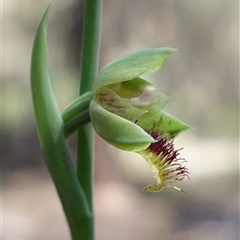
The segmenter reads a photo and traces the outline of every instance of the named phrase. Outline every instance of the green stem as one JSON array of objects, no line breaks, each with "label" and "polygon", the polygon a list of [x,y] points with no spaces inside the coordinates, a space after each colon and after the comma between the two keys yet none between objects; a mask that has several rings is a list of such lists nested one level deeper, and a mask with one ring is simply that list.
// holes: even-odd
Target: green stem
[{"label": "green stem", "polygon": [[80,70],[81,68],[80,85],[80,95],[92,90],[93,83],[95,79],[96,75],[98,71],[99,46],[100,38],[100,34],[101,14],[102,0],[85,0],[84,11],[84,17],[83,34],[81,54],[81,63]]},{"label": "green stem", "polygon": [[[98,69],[98,60],[99,50],[100,34],[101,14],[102,0],[85,0],[84,11],[83,39],[82,43],[81,58],[80,90],[79,93],[81,95],[87,92],[92,90],[93,83],[97,73]],[[92,177],[93,169],[92,150],[93,142],[92,131],[92,127],[90,124],[86,124],[78,130],[77,141],[77,176],[85,194],[87,199],[89,209],[92,212],[91,225],[89,226],[94,234],[93,200],[92,194],[93,176]],[[94,237],[93,233],[92,240]]]}]

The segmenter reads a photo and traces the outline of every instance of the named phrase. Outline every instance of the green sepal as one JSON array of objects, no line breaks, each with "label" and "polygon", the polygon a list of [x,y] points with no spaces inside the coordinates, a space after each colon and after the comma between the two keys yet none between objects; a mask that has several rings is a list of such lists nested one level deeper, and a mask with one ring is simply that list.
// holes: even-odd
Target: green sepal
[{"label": "green sepal", "polygon": [[159,110],[159,108],[155,106],[152,106],[149,110],[148,112],[138,119],[138,125],[145,129],[145,130],[149,132],[156,131],[171,138],[175,137],[182,132],[191,128],[190,126],[186,124],[174,117],[169,114],[165,111],[163,110]]},{"label": "green sepal", "polygon": [[94,128],[97,133],[106,141],[116,147],[123,150],[137,152],[142,151],[148,147],[152,142],[156,141],[140,127],[136,124],[130,121],[108,111],[103,108],[93,100],[90,104],[90,117]]},{"label": "green sepal", "polygon": [[107,85],[119,83],[134,79],[144,74],[147,74],[155,72],[160,69],[163,65],[168,55],[176,51],[176,49],[170,48],[164,47],[166,48],[153,48],[141,51],[131,54],[127,55],[109,63],[101,70],[96,79],[93,88],[93,94],[100,88]]}]

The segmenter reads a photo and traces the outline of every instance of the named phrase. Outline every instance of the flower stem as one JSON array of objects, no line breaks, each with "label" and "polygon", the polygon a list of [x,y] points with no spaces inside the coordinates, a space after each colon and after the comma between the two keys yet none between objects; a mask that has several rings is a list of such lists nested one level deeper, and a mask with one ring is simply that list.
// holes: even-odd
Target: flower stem
[{"label": "flower stem", "polygon": [[[80,85],[79,96],[87,92],[92,90],[92,86],[98,70],[98,62],[99,48],[100,32],[101,14],[102,0],[85,0],[84,9],[84,14],[83,35],[81,55],[81,65],[80,81]],[[92,213],[91,219],[89,219],[87,228],[92,232],[92,238],[84,238],[87,240],[94,239],[94,229],[93,203],[92,190],[93,178],[92,174],[93,170],[92,149],[93,141],[92,132],[92,128],[90,124],[86,124],[78,130],[77,139],[77,176],[85,194],[88,204],[89,209]]]}]

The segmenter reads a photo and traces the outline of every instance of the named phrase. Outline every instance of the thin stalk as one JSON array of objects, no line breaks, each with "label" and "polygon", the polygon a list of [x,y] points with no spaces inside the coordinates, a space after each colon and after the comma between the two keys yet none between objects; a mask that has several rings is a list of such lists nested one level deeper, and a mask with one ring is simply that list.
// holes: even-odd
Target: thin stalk
[{"label": "thin stalk", "polygon": [[[87,92],[92,90],[93,83],[97,73],[98,69],[99,44],[100,40],[101,9],[102,5],[102,0],[85,0],[84,9],[83,37],[82,44],[81,54],[80,79],[80,85],[79,96]],[[93,178],[92,174],[93,172],[93,168],[92,151],[93,145],[92,128],[90,124],[86,124],[78,130],[77,137],[77,176],[85,194],[88,204],[89,209],[92,213],[91,224],[89,227],[92,228],[92,232],[94,232],[93,202],[92,192]]]}]

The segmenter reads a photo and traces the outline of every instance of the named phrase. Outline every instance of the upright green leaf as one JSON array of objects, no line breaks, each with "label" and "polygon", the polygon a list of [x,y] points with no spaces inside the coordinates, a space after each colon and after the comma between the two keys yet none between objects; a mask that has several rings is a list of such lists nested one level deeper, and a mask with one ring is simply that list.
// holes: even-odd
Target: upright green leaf
[{"label": "upright green leaf", "polygon": [[47,165],[53,179],[64,209],[67,220],[70,227],[73,240],[86,239],[92,239],[87,237],[92,234],[86,226],[88,221],[90,221],[92,217],[84,194],[76,176],[72,165],[64,135],[64,124],[59,110],[56,101],[50,81],[48,70],[46,39],[46,32],[47,18],[49,6],[44,14],[37,32],[35,39],[32,53],[31,70],[31,80],[32,96],[36,120],[38,135],[45,159]]}]

